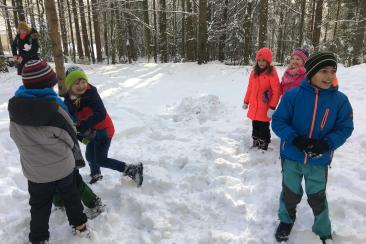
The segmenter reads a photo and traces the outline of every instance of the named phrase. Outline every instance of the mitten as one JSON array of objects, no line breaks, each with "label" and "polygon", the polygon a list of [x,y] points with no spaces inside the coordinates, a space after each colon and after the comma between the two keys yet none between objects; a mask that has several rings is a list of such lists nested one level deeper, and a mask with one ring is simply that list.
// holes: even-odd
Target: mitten
[{"label": "mitten", "polygon": [[242,107],[244,110],[248,109],[248,104],[244,103],[242,106]]},{"label": "mitten", "polygon": [[273,113],[274,115],[275,110],[273,109],[269,109],[267,112],[267,116],[268,118],[272,118]]},{"label": "mitten", "polygon": [[315,139],[311,139],[311,141],[306,150],[306,153],[311,157],[318,157],[322,155],[324,153],[329,150],[329,146],[327,142],[325,140],[319,139],[321,140]]},{"label": "mitten", "polygon": [[311,141],[312,140],[304,136],[297,136],[292,142],[293,145],[301,151],[306,151],[306,150],[308,147]]}]

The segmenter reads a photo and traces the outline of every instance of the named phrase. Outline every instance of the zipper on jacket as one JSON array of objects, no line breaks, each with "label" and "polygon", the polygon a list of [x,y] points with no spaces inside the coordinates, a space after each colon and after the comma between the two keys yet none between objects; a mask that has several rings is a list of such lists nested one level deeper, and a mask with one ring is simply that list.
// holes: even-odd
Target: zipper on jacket
[{"label": "zipper on jacket", "polygon": [[[315,88],[315,99],[313,115],[312,122],[309,134],[309,139],[313,138],[312,137],[313,132],[315,124],[317,110],[318,100],[318,88]],[[305,164],[307,164],[307,160],[308,160],[307,154],[305,154],[304,163]]]},{"label": "zipper on jacket", "polygon": [[323,129],[326,123],[329,112],[329,110],[331,109],[327,108],[323,117],[320,128]]}]

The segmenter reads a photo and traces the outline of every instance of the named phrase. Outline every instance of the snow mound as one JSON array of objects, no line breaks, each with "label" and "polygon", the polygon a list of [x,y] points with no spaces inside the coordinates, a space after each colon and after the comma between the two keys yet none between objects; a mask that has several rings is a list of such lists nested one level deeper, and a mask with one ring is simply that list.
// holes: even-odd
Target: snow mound
[{"label": "snow mound", "polygon": [[182,99],[179,103],[171,105],[167,105],[162,115],[163,118],[171,119],[175,122],[190,121],[197,121],[202,124],[208,121],[215,121],[221,117],[225,111],[225,107],[220,101],[219,97],[215,95],[202,95],[198,97],[186,97]]}]

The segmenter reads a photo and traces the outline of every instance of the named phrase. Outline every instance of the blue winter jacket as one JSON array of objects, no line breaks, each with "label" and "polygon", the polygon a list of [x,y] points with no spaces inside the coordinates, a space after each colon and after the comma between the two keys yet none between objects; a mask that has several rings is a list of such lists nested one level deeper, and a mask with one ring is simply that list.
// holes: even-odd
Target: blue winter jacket
[{"label": "blue winter jacket", "polygon": [[[283,97],[279,105],[272,118],[272,129],[276,135],[281,138],[281,148],[280,146],[281,157],[291,160],[306,164],[319,165],[329,165],[332,159],[334,150],[341,146],[352,133],[354,128],[353,123],[353,113],[351,105],[346,95],[339,91],[337,87],[331,87],[325,90],[321,90],[310,84],[307,78],[299,86],[288,91]],[[292,143],[293,139],[300,134],[315,139],[324,139],[329,145],[329,151],[325,152],[321,157],[315,158],[309,158],[306,154],[295,147]]]}]

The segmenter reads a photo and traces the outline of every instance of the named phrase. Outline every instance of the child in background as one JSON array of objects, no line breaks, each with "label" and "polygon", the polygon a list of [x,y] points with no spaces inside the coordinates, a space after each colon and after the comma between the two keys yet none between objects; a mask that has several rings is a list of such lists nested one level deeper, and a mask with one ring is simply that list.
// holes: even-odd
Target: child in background
[{"label": "child in background", "polygon": [[321,238],[322,243],[331,243],[332,236],[326,192],[328,168],[332,160],[334,151],[342,145],[353,132],[353,115],[352,108],[346,95],[338,91],[338,87],[332,85],[336,77],[337,61],[333,53],[322,52],[312,55],[305,63],[307,77],[300,86],[292,89],[285,94],[273,116],[272,129],[281,139],[280,151],[282,162],[282,192],[280,196],[280,203],[278,213],[280,223],[276,231],[275,237],[278,242],[287,241],[296,217],[296,206],[301,200],[303,194],[302,183],[302,178],[305,178],[305,190],[308,197],[308,202],[313,211],[315,218],[312,231]]},{"label": "child in background", "polygon": [[66,70],[65,85],[68,92],[65,96],[65,102],[76,123],[77,130],[82,141],[87,144],[86,149],[86,158],[89,163],[91,171],[91,179],[89,183],[92,184],[102,179],[103,177],[100,170],[100,167],[116,170],[133,179],[139,188],[143,181],[143,167],[142,163],[135,165],[125,163],[108,157],[108,153],[112,138],[114,134],[114,126],[112,121],[104,106],[104,105],[95,87],[89,84],[87,76],[83,70],[75,65]]},{"label": "child in background", "polygon": [[271,136],[270,131],[270,123],[271,117],[278,103],[281,94],[279,80],[276,70],[271,64],[272,62],[272,51],[268,48],[261,48],[256,55],[256,63],[250,75],[249,81],[244,99],[243,109],[248,109],[247,117],[251,119],[253,130],[252,129],[253,146],[251,146],[267,151]]},{"label": "child in background", "polygon": [[296,48],[298,49],[294,49],[291,55],[290,63],[283,76],[281,82],[281,87],[282,95],[283,95],[291,88],[299,86],[301,82],[305,77],[306,75],[306,71],[304,65],[309,55],[307,50],[303,48]]}]

